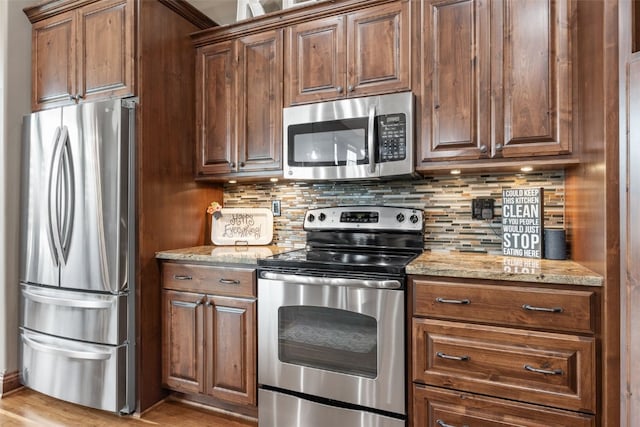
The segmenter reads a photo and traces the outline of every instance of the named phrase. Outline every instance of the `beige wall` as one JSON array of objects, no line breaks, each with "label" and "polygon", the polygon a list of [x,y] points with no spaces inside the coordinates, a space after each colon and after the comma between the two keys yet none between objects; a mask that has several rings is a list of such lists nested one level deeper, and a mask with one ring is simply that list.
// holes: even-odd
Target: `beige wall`
[{"label": "beige wall", "polygon": [[15,372],[18,368],[18,261],[19,251],[18,238],[19,216],[19,190],[21,123],[23,115],[30,112],[30,24],[22,11],[24,7],[35,4],[33,0],[0,0],[0,232],[0,372]]}]

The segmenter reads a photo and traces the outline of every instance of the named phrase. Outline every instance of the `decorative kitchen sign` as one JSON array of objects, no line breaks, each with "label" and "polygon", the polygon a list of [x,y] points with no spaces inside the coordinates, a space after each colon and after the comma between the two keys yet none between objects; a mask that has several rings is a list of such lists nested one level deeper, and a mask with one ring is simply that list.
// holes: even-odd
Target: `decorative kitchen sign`
[{"label": "decorative kitchen sign", "polygon": [[522,188],[518,189],[504,189],[502,201],[502,224],[503,228],[502,247],[503,255],[533,258],[542,258],[542,251],[543,219],[543,188]]},{"label": "decorative kitchen sign", "polygon": [[214,245],[265,245],[270,244],[273,238],[273,215],[270,209],[264,208],[223,208],[219,217],[212,217],[212,225],[211,238]]}]

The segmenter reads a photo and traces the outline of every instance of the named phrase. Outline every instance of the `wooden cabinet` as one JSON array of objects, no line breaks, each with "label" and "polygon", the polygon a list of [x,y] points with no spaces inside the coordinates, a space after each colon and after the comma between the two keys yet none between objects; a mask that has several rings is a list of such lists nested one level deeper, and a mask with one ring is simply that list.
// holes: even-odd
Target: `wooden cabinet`
[{"label": "wooden cabinet", "polygon": [[544,408],[513,401],[500,399],[420,385],[415,385],[413,390],[414,396],[414,426],[427,427],[458,426],[511,427],[538,427],[542,425],[558,427],[595,427],[595,416],[548,408]]},{"label": "wooden cabinet", "polygon": [[163,384],[170,389],[190,394],[204,394],[226,403],[249,406],[255,406],[257,402],[256,353],[256,289],[255,270],[249,269],[227,268],[164,262],[162,267],[164,312],[163,316]]},{"label": "wooden cabinet", "polygon": [[[594,425],[597,415],[597,341],[595,324],[598,293],[596,288],[563,286],[543,286],[526,283],[471,281],[458,282],[441,278],[412,277],[410,281],[413,308],[411,346],[411,377],[414,385],[413,412],[413,426],[437,426],[437,420],[453,425],[472,424],[486,418],[489,425]],[[487,411],[486,398],[480,396],[492,396],[491,405],[496,408]],[[529,420],[529,424],[518,424],[519,417]]]},{"label": "wooden cabinet", "polygon": [[197,48],[196,66],[197,146],[197,179],[214,180],[245,179],[260,177],[278,176],[282,174],[281,152],[282,93],[282,30],[273,30],[203,46]]},{"label": "wooden cabinet", "polygon": [[112,97],[120,97],[134,94],[134,1],[130,0],[105,0],[92,3],[74,10],[55,15],[35,23],[32,28],[32,110],[34,111],[57,106]]},{"label": "wooden cabinet", "polygon": [[205,295],[186,292],[181,292],[163,289],[162,293],[164,309],[163,332],[163,383],[169,388],[187,393],[201,393],[204,388],[204,361],[203,332],[204,328],[203,317]]},{"label": "wooden cabinet", "polygon": [[290,105],[349,97],[410,90],[410,6],[407,0],[380,5],[341,15],[312,20],[293,25],[286,29],[285,104]]},{"label": "wooden cabinet", "polygon": [[457,162],[473,166],[480,159],[490,160],[514,158],[567,155],[572,154],[572,96],[571,27],[575,14],[575,2],[571,0],[493,0],[488,2],[476,0],[422,0],[416,3],[419,26],[420,53],[417,67],[419,84],[418,103],[422,111],[418,169],[428,170],[441,161]]}]

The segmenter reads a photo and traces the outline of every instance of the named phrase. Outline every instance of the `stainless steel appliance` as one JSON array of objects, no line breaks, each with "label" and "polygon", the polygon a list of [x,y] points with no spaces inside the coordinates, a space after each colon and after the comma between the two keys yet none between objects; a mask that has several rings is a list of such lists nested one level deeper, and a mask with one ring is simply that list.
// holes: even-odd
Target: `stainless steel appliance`
[{"label": "stainless steel appliance", "polygon": [[258,297],[258,354],[259,422],[261,427],[323,427],[327,425],[358,427],[377,427],[404,426],[406,417],[405,322],[405,266],[423,250],[423,220],[421,211],[408,208],[377,206],[353,206],[310,210],[305,214],[304,227],[307,232],[307,248],[265,258],[259,261]]},{"label": "stainless steel appliance", "polygon": [[25,386],[60,399],[113,412],[130,413],[135,409],[134,307],[133,276],[134,232],[133,166],[135,103],[128,100],[112,100],[43,111],[26,116],[23,123],[23,154],[20,288],[21,292],[20,336],[21,348],[20,375]]},{"label": "stainless steel appliance", "polygon": [[285,108],[283,112],[284,158],[284,178],[296,179],[324,180],[331,179],[369,179],[414,174],[414,144],[413,139],[414,117],[414,98],[411,92],[393,94],[347,99]]}]

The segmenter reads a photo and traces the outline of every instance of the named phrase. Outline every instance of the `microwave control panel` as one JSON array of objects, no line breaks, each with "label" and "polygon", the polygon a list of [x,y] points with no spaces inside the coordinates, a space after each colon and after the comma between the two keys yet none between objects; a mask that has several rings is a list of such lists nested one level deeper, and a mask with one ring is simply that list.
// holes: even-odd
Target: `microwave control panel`
[{"label": "microwave control panel", "polygon": [[385,162],[405,160],[407,153],[407,126],[406,115],[402,113],[390,114],[377,116],[379,153],[379,162]]}]

